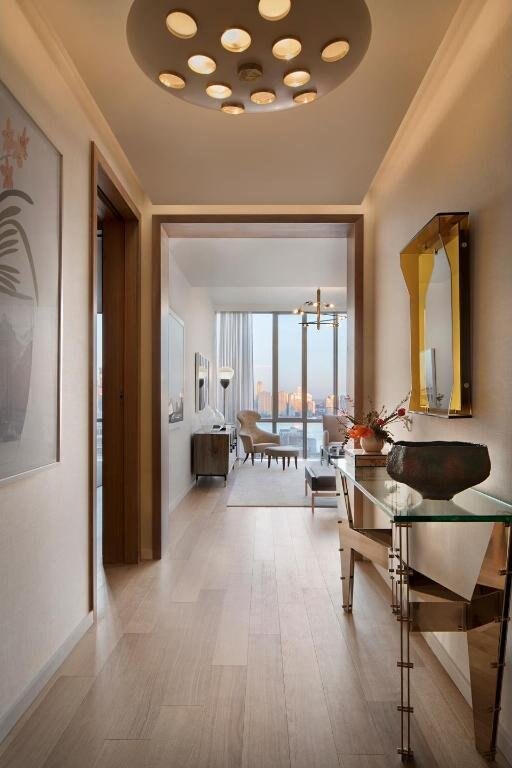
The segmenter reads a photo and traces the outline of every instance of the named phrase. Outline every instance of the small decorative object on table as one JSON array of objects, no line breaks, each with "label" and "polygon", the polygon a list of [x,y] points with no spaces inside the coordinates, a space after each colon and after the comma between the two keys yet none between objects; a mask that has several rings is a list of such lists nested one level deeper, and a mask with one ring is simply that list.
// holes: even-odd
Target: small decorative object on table
[{"label": "small decorative object on table", "polygon": [[424,499],[443,500],[450,500],[455,494],[484,481],[490,474],[491,465],[488,450],[485,445],[454,441],[414,442],[399,441],[393,445],[387,460],[387,471],[392,478],[409,486],[420,492]]},{"label": "small decorative object on table", "polygon": [[[345,438],[345,444],[350,439],[359,440],[364,453],[381,453],[385,443],[393,444],[394,440],[389,429],[390,425],[399,422],[410,432],[412,420],[403,406],[407,401],[410,395],[406,395],[390,412],[384,405],[378,411],[370,402],[370,409],[364,414],[351,413],[347,408],[341,410],[339,416],[340,422],[345,422],[347,426]],[[349,408],[351,402],[349,398]]]}]

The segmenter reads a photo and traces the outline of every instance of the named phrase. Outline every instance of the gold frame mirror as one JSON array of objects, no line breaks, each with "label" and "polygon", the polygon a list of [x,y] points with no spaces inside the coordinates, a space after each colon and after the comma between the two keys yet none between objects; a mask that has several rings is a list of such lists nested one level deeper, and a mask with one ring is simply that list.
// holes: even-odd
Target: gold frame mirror
[{"label": "gold frame mirror", "polygon": [[440,213],[434,216],[400,253],[401,267],[410,296],[411,368],[412,383],[410,405],[411,411],[447,418],[471,417],[469,265],[469,217],[467,213]]}]

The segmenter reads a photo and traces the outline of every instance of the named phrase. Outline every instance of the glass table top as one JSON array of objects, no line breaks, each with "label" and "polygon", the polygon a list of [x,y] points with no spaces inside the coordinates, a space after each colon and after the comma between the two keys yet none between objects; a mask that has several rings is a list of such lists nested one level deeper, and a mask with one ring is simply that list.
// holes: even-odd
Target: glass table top
[{"label": "glass table top", "polygon": [[353,464],[345,459],[331,459],[331,463],[342,473],[374,504],[396,522],[495,522],[512,523],[512,504],[501,501],[474,489],[469,489],[455,495],[451,501],[424,500],[418,492],[406,485],[392,479],[383,467],[375,468],[358,468],[357,475]]}]

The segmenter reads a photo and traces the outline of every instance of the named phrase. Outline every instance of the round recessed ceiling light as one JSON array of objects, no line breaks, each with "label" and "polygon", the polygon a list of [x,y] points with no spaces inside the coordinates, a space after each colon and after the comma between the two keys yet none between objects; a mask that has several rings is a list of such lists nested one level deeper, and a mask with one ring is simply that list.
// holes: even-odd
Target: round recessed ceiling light
[{"label": "round recessed ceiling light", "polygon": [[177,37],[184,39],[188,39],[193,37],[196,35],[198,27],[196,22],[192,16],[182,11],[171,11],[166,18],[166,25],[168,30]]},{"label": "round recessed ceiling light", "polygon": [[307,83],[308,83],[311,77],[309,72],[305,70],[298,70],[287,73],[283,79],[284,84],[290,87],[294,88],[305,85]]},{"label": "round recessed ceiling light", "polygon": [[225,30],[221,37],[221,43],[224,48],[230,52],[236,53],[240,53],[248,49],[251,44],[251,37],[249,33],[243,29],[237,28],[232,28]]},{"label": "round recessed ceiling light", "polygon": [[212,74],[216,69],[216,62],[209,56],[201,54],[197,54],[191,56],[188,60],[188,65],[191,70],[199,74]]},{"label": "round recessed ceiling light", "polygon": [[226,103],[221,106],[221,110],[227,114],[234,115],[238,115],[244,113],[245,109],[244,105],[239,103]]},{"label": "round recessed ceiling light", "polygon": [[300,104],[305,104],[311,102],[315,100],[317,96],[316,90],[308,90],[310,91],[305,91],[294,95],[293,99],[295,103]]},{"label": "round recessed ceiling light", "polygon": [[322,60],[329,63],[331,62],[335,62],[343,58],[349,52],[350,46],[347,40],[342,39],[338,39],[326,45],[322,50],[321,56]]},{"label": "round recessed ceiling light", "polygon": [[275,42],[272,48],[272,52],[275,58],[282,60],[290,60],[296,57],[302,51],[302,45],[299,38],[289,37],[279,39]]},{"label": "round recessed ceiling light", "polygon": [[291,0],[259,0],[258,9],[260,14],[265,20],[272,21],[279,21],[287,16],[291,8]]},{"label": "round recessed ceiling light", "polygon": [[177,89],[179,90],[184,88],[186,83],[184,78],[177,74],[172,72],[164,71],[159,74],[159,80],[161,84],[168,88]]},{"label": "round recessed ceiling light", "polygon": [[232,91],[230,87],[224,84],[211,84],[206,87],[206,92],[211,98],[220,99],[224,99],[228,98],[232,95]]},{"label": "round recessed ceiling light", "polygon": [[276,97],[275,91],[267,90],[260,90],[252,93],[250,97],[252,102],[259,105],[266,105],[271,103],[275,101]]}]

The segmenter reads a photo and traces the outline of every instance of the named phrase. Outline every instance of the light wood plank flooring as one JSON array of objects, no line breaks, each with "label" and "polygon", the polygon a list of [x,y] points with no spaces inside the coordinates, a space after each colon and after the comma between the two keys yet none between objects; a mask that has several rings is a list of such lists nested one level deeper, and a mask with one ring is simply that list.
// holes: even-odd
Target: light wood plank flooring
[{"label": "light wood plank flooring", "polygon": [[[359,768],[384,768],[400,764],[395,751],[398,740],[397,626],[388,606],[390,597],[384,583],[370,563],[357,563],[354,614],[342,614],[336,518],[336,509],[318,509],[313,518],[308,508],[226,508],[228,490],[212,479],[192,491],[170,517],[171,546],[162,561],[134,567],[108,568],[101,582],[99,621],[85,636],[0,748],[0,768]],[[413,685],[416,765],[426,768],[482,768],[485,764],[473,749],[471,711],[421,638],[415,638]]]}]

